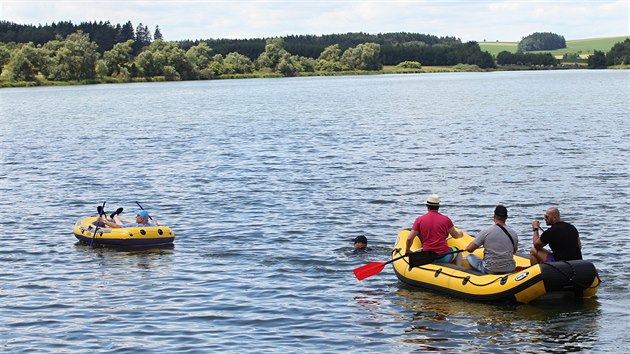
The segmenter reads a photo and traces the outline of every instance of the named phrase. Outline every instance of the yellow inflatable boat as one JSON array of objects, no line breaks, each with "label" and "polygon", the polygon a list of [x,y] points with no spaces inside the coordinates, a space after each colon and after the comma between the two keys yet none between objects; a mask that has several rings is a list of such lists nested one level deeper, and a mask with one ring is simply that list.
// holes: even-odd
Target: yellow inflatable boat
[{"label": "yellow inflatable boat", "polygon": [[[463,261],[461,267],[452,264],[432,263],[410,268],[408,257],[403,257],[409,230],[402,230],[399,234],[392,254],[394,271],[398,278],[403,282],[412,286],[441,292],[463,298],[479,301],[512,301],[527,303],[537,299],[547,299],[571,297],[591,297],[596,294],[600,281],[597,271],[592,263],[584,260],[552,262],[531,266],[528,258],[516,255],[514,257],[518,271],[508,274],[482,274],[471,269],[465,259],[468,252],[462,252]],[[474,239],[465,232],[463,237],[458,239],[448,238],[448,244],[462,250]],[[420,250],[422,242],[416,237],[411,248],[412,251]],[[483,259],[483,249],[478,249],[473,253]]]},{"label": "yellow inflatable boat", "polygon": [[[118,228],[100,227],[96,228],[95,223],[98,217],[87,217],[76,222],[73,229],[74,236],[81,242],[96,245],[132,247],[147,246],[159,246],[172,244],[175,238],[175,234],[169,227],[165,226],[132,227],[124,228]],[[121,219],[124,222],[132,222],[134,221]]]}]

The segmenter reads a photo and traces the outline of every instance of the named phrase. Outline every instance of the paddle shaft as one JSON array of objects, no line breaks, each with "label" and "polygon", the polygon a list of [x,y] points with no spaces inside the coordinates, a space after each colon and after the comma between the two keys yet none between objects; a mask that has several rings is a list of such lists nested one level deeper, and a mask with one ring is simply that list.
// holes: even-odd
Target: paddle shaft
[{"label": "paddle shaft", "polygon": [[[390,260],[386,262],[373,262],[360,267],[354,270],[355,275],[359,281],[366,278],[379,273],[384,269],[386,265],[393,262],[409,256],[406,254]],[[431,263],[434,260],[449,254],[462,252],[465,250],[459,250],[443,254],[432,256],[422,261],[420,265]]]},{"label": "paddle shaft", "polygon": [[[95,228],[93,236],[90,243],[90,246],[93,247],[95,237],[97,233],[99,226],[97,221]],[[100,214],[99,212],[99,217],[103,215],[104,211],[104,206],[105,208],[106,201],[104,201],[101,207]]]},{"label": "paddle shaft", "polygon": [[401,256],[400,256],[384,263],[384,265],[386,265],[393,262],[403,258],[407,256],[408,255],[403,255]]},{"label": "paddle shaft", "polygon": [[[137,200],[136,203],[140,208],[141,210],[145,210],[140,204]],[[151,216],[149,214],[149,219],[152,220],[153,220]]]}]

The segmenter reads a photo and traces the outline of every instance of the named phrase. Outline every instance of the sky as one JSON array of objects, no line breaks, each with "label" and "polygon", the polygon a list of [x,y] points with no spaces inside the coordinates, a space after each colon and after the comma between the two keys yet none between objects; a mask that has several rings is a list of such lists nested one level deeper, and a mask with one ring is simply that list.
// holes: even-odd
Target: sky
[{"label": "sky", "polygon": [[152,33],[158,25],[165,41],[229,38],[230,39],[263,38],[292,35],[316,35],[361,32],[372,34],[394,32],[409,32],[458,38],[464,41],[518,41],[535,32],[551,32],[564,36],[566,40],[630,35],[630,0],[397,0],[383,1],[375,0],[315,1],[293,0],[274,1],[260,0],[123,0],[0,0],[0,20],[21,24],[44,25],[67,20],[73,23],[108,21],[114,25],[130,21],[135,28],[142,22]]}]

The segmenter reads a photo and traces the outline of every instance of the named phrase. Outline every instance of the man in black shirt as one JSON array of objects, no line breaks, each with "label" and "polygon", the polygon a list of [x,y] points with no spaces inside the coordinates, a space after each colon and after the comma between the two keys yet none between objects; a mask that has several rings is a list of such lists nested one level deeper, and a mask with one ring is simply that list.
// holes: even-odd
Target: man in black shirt
[{"label": "man in black shirt", "polygon": [[[530,251],[530,264],[533,265],[544,262],[548,262],[572,260],[582,260],[581,248],[581,244],[578,231],[574,226],[560,219],[560,213],[557,208],[553,207],[547,210],[544,216],[546,224],[552,226],[539,236],[539,229],[540,223],[537,219],[532,222],[533,232],[533,247]],[[551,247],[551,252],[544,249],[547,244]]]}]

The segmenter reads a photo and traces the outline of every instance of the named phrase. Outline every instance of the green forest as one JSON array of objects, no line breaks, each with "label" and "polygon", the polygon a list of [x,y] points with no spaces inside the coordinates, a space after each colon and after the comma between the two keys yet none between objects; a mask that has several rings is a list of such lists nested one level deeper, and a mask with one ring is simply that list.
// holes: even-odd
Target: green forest
[{"label": "green forest", "polygon": [[[22,25],[0,20],[0,85],[5,86],[24,86],[54,84],[73,82],[86,83],[109,82],[199,80],[242,77],[320,75],[330,75],[382,71],[384,66],[395,67],[404,72],[422,72],[424,66],[446,66],[478,71],[495,69],[499,66],[510,65],[554,68],[561,63],[548,53],[502,52],[495,56],[481,49],[477,42],[462,42],[456,38],[404,32],[379,34],[351,33],[316,36],[308,35],[253,39],[212,39],[192,41],[165,41],[158,25],[153,32],[141,23],[134,27],[130,21],[122,25],[113,25],[108,22],[86,22],[75,25],[70,22],[59,22],[44,26]],[[608,53],[597,53],[597,68],[603,65],[630,64],[630,40]],[[534,44],[538,46],[550,45],[545,40],[556,40],[551,45],[558,46],[559,35],[541,34]]]}]

